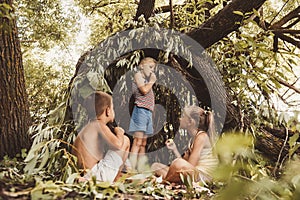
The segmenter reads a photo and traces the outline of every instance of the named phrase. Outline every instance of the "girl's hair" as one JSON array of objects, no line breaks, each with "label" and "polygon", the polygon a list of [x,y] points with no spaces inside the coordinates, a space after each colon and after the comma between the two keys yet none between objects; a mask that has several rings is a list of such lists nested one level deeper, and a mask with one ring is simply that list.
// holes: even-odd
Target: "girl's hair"
[{"label": "girl's hair", "polygon": [[139,68],[142,68],[140,67],[146,63],[152,62],[155,63],[156,66],[157,62],[154,58],[150,57],[146,57],[144,58],[140,61]]},{"label": "girl's hair", "polygon": [[211,143],[214,144],[217,138],[217,134],[215,129],[215,125],[213,113],[211,111],[207,111],[197,106],[189,106],[185,107],[184,111],[187,116],[195,121],[199,131],[205,131],[208,133]]}]

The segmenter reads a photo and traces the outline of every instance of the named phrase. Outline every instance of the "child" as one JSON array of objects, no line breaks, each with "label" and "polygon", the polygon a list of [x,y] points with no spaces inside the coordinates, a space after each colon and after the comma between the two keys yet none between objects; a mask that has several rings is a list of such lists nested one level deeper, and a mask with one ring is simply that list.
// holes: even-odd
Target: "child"
[{"label": "child", "polygon": [[155,99],[152,87],[156,80],[156,76],[154,72],[157,64],[156,60],[147,56],[146,58],[142,59],[139,65],[139,71],[135,73],[132,87],[133,91],[134,99],[134,106],[130,122],[129,129],[129,133],[133,133],[134,140],[131,149],[130,159],[132,168],[134,170],[136,169],[138,160],[142,156],[144,155],[147,141],[147,135],[153,134],[152,113],[154,109]]},{"label": "child", "polygon": [[190,106],[185,108],[182,115],[180,119],[180,128],[186,130],[192,137],[190,141],[189,147],[184,154],[182,158],[175,144],[172,140],[167,140],[166,144],[168,149],[170,149],[173,151],[177,158],[171,163],[170,167],[160,163],[153,163],[151,167],[155,174],[162,177],[165,180],[170,182],[181,183],[180,174],[181,173],[184,175],[191,175],[195,181],[201,180],[202,182],[211,181],[212,173],[213,169],[217,166],[218,162],[217,158],[213,155],[212,150],[212,146],[215,142],[215,134],[213,114],[209,111],[205,111],[205,110],[197,106]]},{"label": "child", "polygon": [[[73,153],[78,157],[78,164],[80,168],[89,169],[88,173],[84,175],[84,178],[79,181],[89,179],[95,175],[96,180],[103,181],[113,182],[119,173],[124,163],[128,156],[130,145],[128,137],[124,136],[124,130],[120,127],[115,127],[113,134],[107,125],[108,122],[113,122],[115,116],[112,98],[109,94],[97,91],[89,97],[90,103],[86,106],[95,105],[95,107],[89,110],[87,106],[89,114],[94,113],[94,119],[91,119],[87,125],[83,128],[75,139]],[[105,147],[108,147],[108,150],[105,154]],[[94,101],[94,104],[90,104]]]}]

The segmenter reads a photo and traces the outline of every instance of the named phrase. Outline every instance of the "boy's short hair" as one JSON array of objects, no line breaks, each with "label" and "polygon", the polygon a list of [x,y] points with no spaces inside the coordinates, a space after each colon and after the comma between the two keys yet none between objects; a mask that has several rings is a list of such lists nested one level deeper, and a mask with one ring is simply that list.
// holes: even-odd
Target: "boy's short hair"
[{"label": "boy's short hair", "polygon": [[89,119],[93,119],[99,116],[104,112],[106,108],[111,106],[112,102],[112,97],[110,94],[100,91],[94,91],[90,96],[86,98],[84,104],[87,110],[87,112]]},{"label": "boy's short hair", "polygon": [[157,62],[154,58],[150,57],[146,57],[144,58],[140,61],[140,65],[139,66],[149,62],[151,62],[155,63],[156,66]]}]

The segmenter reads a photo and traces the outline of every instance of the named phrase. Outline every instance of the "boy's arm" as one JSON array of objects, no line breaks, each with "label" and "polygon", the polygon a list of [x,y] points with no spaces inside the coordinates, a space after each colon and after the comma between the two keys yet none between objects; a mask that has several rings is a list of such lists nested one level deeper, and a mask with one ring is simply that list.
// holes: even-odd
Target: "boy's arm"
[{"label": "boy's arm", "polygon": [[120,127],[115,127],[114,132],[115,130],[115,134],[112,132],[111,131],[107,125],[100,125],[100,130],[99,132],[104,140],[106,141],[109,146],[115,149],[121,149],[122,146],[124,141],[124,130]]},{"label": "boy's arm", "polygon": [[144,83],[144,79],[145,80],[142,76],[141,73],[136,73],[134,76],[135,81],[140,92],[144,95],[148,93],[151,89],[156,80],[156,77],[154,73],[153,72],[150,76],[150,79],[148,83]]}]

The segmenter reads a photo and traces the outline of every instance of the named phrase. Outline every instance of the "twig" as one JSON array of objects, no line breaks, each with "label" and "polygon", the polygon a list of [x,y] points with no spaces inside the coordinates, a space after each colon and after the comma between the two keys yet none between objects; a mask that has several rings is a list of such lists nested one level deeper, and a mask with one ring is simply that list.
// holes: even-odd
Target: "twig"
[{"label": "twig", "polygon": [[272,24],[272,23],[279,14],[283,9],[285,7],[289,0],[286,2],[285,3],[281,8],[279,11],[278,13],[277,11],[277,13],[271,21],[270,24]]},{"label": "twig", "polygon": [[299,89],[294,86],[290,84],[285,81],[278,78],[275,79],[281,84],[291,89],[300,94],[300,89]]},{"label": "twig", "polygon": [[271,25],[270,29],[274,29],[282,27],[282,26],[292,19],[298,17],[300,10],[300,6],[298,7],[297,8],[293,10],[277,22],[272,25]]},{"label": "twig", "polygon": [[169,0],[170,14],[170,28],[172,29],[174,26],[174,17],[173,4],[172,0]]},{"label": "twig", "polygon": [[299,48],[300,48],[300,41],[294,39],[294,38],[287,36],[282,33],[277,32],[276,34],[274,31],[274,35],[275,34],[281,39],[284,41],[285,41]]},{"label": "twig", "polygon": [[278,158],[274,169],[273,173],[276,177],[276,171],[278,167],[278,165],[280,161],[281,156],[284,148],[287,142],[289,134],[288,136],[288,130],[286,127],[286,137],[283,145],[282,146],[282,147],[278,156]]}]

